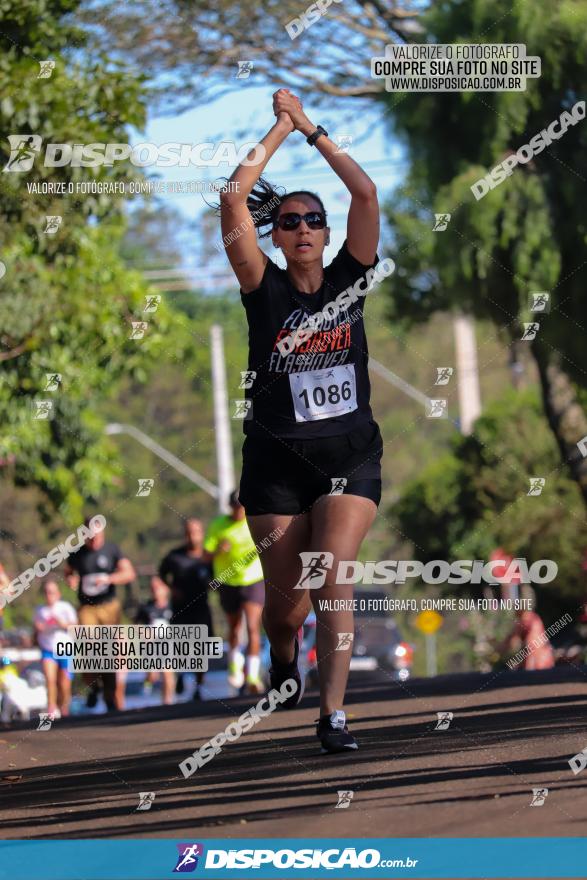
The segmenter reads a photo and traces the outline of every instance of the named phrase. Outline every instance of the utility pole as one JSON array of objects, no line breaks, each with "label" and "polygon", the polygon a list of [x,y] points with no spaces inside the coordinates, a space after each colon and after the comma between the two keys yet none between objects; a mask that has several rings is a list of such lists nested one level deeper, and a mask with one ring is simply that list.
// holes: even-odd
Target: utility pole
[{"label": "utility pole", "polygon": [[217,487],[154,440],[144,432],[132,425],[116,423],[107,424],[104,432],[108,435],[126,434],[130,436],[173,468],[212,497],[219,500],[219,491]]},{"label": "utility pole", "polygon": [[228,411],[228,401],[222,326],[215,324],[210,328],[212,380],[213,390],[217,472],[217,476],[219,491],[219,511],[226,514],[229,510],[228,496],[235,487],[235,479],[229,416]]},{"label": "utility pole", "polygon": [[472,433],[474,423],[481,413],[481,403],[474,319],[468,315],[460,314],[455,316],[453,324],[454,329],[460,420],[460,429],[462,434],[467,435]]}]

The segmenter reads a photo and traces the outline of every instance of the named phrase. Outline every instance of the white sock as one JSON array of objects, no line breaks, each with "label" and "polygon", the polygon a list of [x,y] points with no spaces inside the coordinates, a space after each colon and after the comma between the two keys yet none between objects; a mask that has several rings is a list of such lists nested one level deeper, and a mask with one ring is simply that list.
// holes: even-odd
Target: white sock
[{"label": "white sock", "polygon": [[230,650],[228,654],[228,664],[232,664],[234,663],[237,669],[242,670],[245,663],[245,659],[242,653],[239,648],[235,648]]},{"label": "white sock", "polygon": [[260,657],[257,655],[248,655],[246,659],[246,677],[250,680],[255,681],[259,678],[260,668]]},{"label": "white sock", "polygon": [[345,712],[341,710],[336,710],[330,714],[330,720],[333,728],[343,730],[346,722]]}]

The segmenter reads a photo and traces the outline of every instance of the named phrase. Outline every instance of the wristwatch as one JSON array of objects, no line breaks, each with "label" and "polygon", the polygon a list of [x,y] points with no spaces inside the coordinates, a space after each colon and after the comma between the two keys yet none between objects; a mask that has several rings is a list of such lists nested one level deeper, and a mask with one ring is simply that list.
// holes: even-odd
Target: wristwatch
[{"label": "wristwatch", "polygon": [[318,125],[316,130],[307,138],[307,142],[310,146],[314,146],[319,137],[322,135],[328,136],[328,132],[320,125]]}]

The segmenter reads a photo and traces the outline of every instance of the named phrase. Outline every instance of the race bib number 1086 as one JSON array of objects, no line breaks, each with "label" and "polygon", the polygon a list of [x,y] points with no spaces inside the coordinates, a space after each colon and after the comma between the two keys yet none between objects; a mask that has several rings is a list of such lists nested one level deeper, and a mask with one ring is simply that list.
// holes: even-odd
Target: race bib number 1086
[{"label": "race bib number 1086", "polygon": [[301,422],[325,419],[352,412],[357,409],[356,392],[356,382],[354,365],[348,364],[327,369],[289,374],[289,378],[296,421]]}]

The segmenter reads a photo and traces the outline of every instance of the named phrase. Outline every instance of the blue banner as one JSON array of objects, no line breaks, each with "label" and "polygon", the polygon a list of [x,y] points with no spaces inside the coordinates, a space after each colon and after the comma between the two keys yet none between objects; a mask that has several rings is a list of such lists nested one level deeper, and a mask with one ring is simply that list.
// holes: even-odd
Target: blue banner
[{"label": "blue banner", "polygon": [[0,841],[0,877],[12,880],[158,880],[186,875],[196,878],[253,878],[257,880],[330,878],[337,880],[388,878],[413,878],[417,880],[432,878],[532,878],[586,878],[587,840],[583,838],[511,838],[449,839],[443,838],[361,839],[205,839],[199,836],[194,839],[82,840],[60,841],[26,840]]}]

